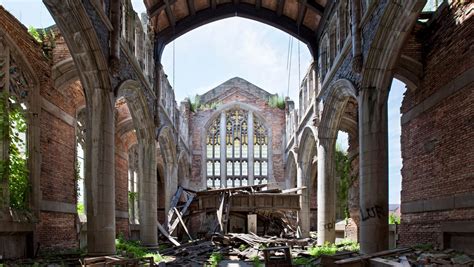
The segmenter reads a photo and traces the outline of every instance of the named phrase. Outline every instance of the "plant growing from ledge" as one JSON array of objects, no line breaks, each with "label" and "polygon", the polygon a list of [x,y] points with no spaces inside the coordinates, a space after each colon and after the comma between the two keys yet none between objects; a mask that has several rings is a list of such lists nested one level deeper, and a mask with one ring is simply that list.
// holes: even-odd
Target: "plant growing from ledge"
[{"label": "plant growing from ledge", "polygon": [[348,207],[348,193],[349,189],[353,182],[353,178],[350,175],[350,164],[348,156],[339,145],[336,145],[335,154],[335,166],[336,176],[339,178],[337,188],[337,198],[343,209],[344,213],[347,217],[349,216]]},{"label": "plant growing from ledge", "polygon": [[285,100],[283,96],[279,96],[278,94],[271,96],[268,101],[268,105],[273,108],[278,108],[284,110],[286,105],[285,102]]},{"label": "plant growing from ledge", "polygon": [[395,214],[391,213],[390,215],[389,213],[389,224],[400,224],[400,217]]},{"label": "plant growing from ledge", "polygon": [[209,261],[209,264],[205,266],[216,267],[218,266],[220,261],[222,261],[223,257],[222,254],[221,254],[217,252],[213,252],[210,257],[208,261]]}]

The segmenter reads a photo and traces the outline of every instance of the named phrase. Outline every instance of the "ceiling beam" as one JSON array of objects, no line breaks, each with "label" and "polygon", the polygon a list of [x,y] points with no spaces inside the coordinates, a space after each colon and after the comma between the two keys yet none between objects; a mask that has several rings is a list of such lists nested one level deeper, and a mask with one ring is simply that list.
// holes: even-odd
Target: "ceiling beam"
[{"label": "ceiling beam", "polygon": [[167,3],[166,3],[167,1],[170,5],[175,3],[178,0],[172,0],[164,1],[166,0],[161,0],[156,3],[156,4],[152,6],[147,10],[148,12],[148,16],[151,18],[157,15],[166,8]]},{"label": "ceiling beam", "polygon": [[278,16],[281,16],[282,15],[285,3],[285,0],[278,0],[277,13]]},{"label": "ceiling beam", "polygon": [[[173,0],[164,0],[165,4],[165,11],[169,22],[172,27],[174,28],[176,24],[176,19],[173,12],[172,13],[171,7],[171,3],[169,3]],[[175,2],[174,0],[173,2]]]},{"label": "ceiling beam", "polygon": [[307,0],[303,0],[299,2],[298,7],[298,11],[297,24],[298,28],[302,23],[306,13],[307,8],[306,5]]},{"label": "ceiling beam", "polygon": [[216,0],[210,0],[210,5],[213,10],[216,9],[217,4]]},{"label": "ceiling beam", "polygon": [[301,4],[303,4],[308,8],[315,12],[319,15],[322,16],[324,13],[325,8],[321,5],[319,4],[314,0],[299,0],[297,1]]},{"label": "ceiling beam", "polygon": [[194,16],[196,12],[195,6],[194,4],[194,0],[187,0],[188,10],[189,8],[189,14],[192,16]]}]

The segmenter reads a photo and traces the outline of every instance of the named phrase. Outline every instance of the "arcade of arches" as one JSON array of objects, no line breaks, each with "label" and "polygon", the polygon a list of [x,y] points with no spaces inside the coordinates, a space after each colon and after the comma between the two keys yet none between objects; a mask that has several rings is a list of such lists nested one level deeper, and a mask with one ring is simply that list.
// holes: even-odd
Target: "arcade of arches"
[{"label": "arcade of arches", "polygon": [[[282,190],[297,187],[299,226],[303,237],[316,230],[318,243],[335,242],[335,225],[339,219],[335,162],[335,143],[339,130],[348,133],[351,183],[348,192],[349,221],[345,235],[360,242],[362,254],[389,248],[388,199],[388,139],[387,100],[392,79],[396,78],[406,85],[401,113],[402,193],[398,246],[429,242],[439,247],[454,247],[459,243],[473,252],[474,196],[474,43],[473,2],[460,0],[442,1],[436,6],[425,0],[304,0],[223,1],[209,0],[144,0],[148,14],[138,15],[132,8],[131,1],[89,0],[76,1],[42,0],[57,23],[33,38],[17,19],[0,6],[0,255],[4,258],[25,257],[32,254],[38,244],[42,250],[85,247],[90,255],[114,254],[116,236],[139,240],[146,246],[158,246],[158,224],[168,224],[173,195],[180,187],[202,192],[211,188],[236,187],[264,184]],[[186,100],[178,104],[161,64],[161,56],[165,46],[181,35],[204,24],[232,16],[240,16],[271,25],[306,43],[314,59],[299,87],[299,106],[287,97],[283,108],[268,104],[275,96],[243,79],[233,78],[200,96],[200,107]],[[199,233],[206,220],[199,216],[190,226],[191,236]]]}]

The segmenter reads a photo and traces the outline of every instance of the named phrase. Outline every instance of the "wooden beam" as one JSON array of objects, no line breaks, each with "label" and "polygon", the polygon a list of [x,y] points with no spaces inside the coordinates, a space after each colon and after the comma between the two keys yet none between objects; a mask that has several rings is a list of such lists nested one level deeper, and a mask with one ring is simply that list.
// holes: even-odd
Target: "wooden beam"
[{"label": "wooden beam", "polygon": [[175,2],[171,0],[164,0],[166,5],[165,6],[165,11],[169,22],[172,27],[174,28],[176,24],[176,19],[173,12],[172,13],[171,6],[171,2]]},{"label": "wooden beam", "polygon": [[161,224],[159,223],[157,223],[158,228],[161,233],[172,243],[177,246],[180,246],[181,244],[168,234]]},{"label": "wooden beam", "polygon": [[281,16],[282,15],[285,3],[285,0],[278,0],[277,13],[278,16]]},{"label": "wooden beam", "polygon": [[183,220],[182,219],[182,218],[179,211],[178,211],[175,206],[175,208],[174,208],[176,215],[177,213],[177,217],[179,221],[182,225],[186,233],[191,241],[193,240],[193,239],[188,230]]},{"label": "wooden beam", "polygon": [[210,3],[211,9],[215,10],[217,6],[216,0],[210,0]]},{"label": "wooden beam", "polygon": [[150,18],[151,18],[157,15],[166,8],[167,3],[166,3],[167,1],[170,5],[175,3],[178,0],[160,0],[154,5],[148,9],[148,14]]},{"label": "wooden beam", "polygon": [[194,0],[187,0],[188,10],[189,8],[189,13],[192,17],[193,16],[196,14],[195,4],[194,6]]},{"label": "wooden beam", "polygon": [[307,0],[303,0],[299,2],[298,7],[299,5],[298,9],[297,26],[299,27],[302,23],[306,13],[307,8],[306,6]]},{"label": "wooden beam", "polygon": [[314,11],[321,16],[325,13],[324,12],[325,8],[321,5],[319,4],[314,0],[298,0],[299,2],[303,4],[308,8]]}]

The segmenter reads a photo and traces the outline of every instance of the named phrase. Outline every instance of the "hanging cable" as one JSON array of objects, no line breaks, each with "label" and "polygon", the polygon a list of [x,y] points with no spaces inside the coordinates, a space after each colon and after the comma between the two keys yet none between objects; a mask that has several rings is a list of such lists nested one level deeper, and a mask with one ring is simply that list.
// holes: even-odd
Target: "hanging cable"
[{"label": "hanging cable", "polygon": [[300,56],[301,58],[300,51],[300,41],[298,41],[298,86],[301,86],[301,67]]},{"label": "hanging cable", "polygon": [[176,90],[175,85],[175,42],[173,39],[173,90]]},{"label": "hanging cable", "polygon": [[287,94],[289,97],[290,93],[290,89],[291,71],[291,60],[293,53],[293,39],[294,38],[290,37],[291,39],[289,49],[288,66],[288,83]]}]

